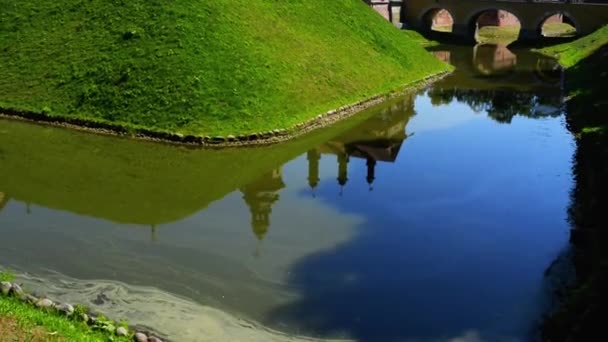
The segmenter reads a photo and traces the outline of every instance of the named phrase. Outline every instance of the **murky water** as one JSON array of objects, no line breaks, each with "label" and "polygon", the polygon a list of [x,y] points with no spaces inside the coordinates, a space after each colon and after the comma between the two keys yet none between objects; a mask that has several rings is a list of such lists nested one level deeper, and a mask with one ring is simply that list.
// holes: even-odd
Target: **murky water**
[{"label": "murky water", "polygon": [[59,299],[84,303],[115,318],[127,318],[131,323],[155,327],[175,341],[281,341],[305,338],[369,341],[437,341],[453,339],[511,341],[532,339],[551,295],[543,272],[568,245],[567,209],[572,185],[571,160],[575,146],[562,118],[560,76],[553,62],[530,52],[488,47],[436,47],[433,53],[457,66],[457,72],[420,93],[398,98],[330,128],[278,146],[240,150],[211,151],[106,137],[12,121],[0,121],[0,263],[17,271],[26,286]]}]

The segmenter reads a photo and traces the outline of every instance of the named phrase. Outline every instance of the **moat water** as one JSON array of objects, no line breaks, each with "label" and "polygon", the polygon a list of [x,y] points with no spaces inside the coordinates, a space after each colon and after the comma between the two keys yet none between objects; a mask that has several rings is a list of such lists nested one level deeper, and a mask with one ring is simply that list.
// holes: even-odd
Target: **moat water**
[{"label": "moat water", "polygon": [[0,265],[13,269],[26,287],[57,299],[86,304],[112,317],[156,329],[175,341],[280,341],[293,340],[415,341],[524,341],[536,339],[540,320],[552,302],[552,281],[546,274],[553,261],[568,249],[567,211],[573,184],[571,169],[575,143],[566,126],[562,110],[561,74],[554,61],[528,51],[491,46],[469,47],[441,46],[433,49],[436,56],[457,66],[455,73],[428,88],[386,103],[339,124],[284,144],[263,148],[204,150],[102,136],[12,121],[0,121]]}]

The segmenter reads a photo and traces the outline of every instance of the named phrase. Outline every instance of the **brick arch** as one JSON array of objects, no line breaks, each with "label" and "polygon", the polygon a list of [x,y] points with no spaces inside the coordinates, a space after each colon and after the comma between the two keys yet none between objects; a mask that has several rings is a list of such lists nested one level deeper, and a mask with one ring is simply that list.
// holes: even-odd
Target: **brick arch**
[{"label": "brick arch", "polygon": [[561,14],[563,17],[564,22],[570,24],[576,29],[577,35],[581,32],[581,27],[579,22],[573,15],[566,11],[552,11],[546,13],[538,19],[534,27],[535,27],[538,35],[541,35],[543,26],[546,21],[554,15]]},{"label": "brick arch", "polygon": [[503,11],[509,13],[515,17],[519,23],[519,24],[522,29],[524,27],[524,23],[522,19],[525,17],[513,10],[509,10],[496,6],[491,6],[487,7],[483,7],[475,9],[473,13],[469,15],[466,21],[467,29],[469,37],[473,37],[476,31],[477,25],[478,20],[486,13],[494,11],[498,12]]},{"label": "brick arch", "polygon": [[455,20],[454,16],[451,11],[447,8],[435,6],[427,8],[423,11],[420,17],[420,22],[424,25],[424,29],[428,31],[432,30],[433,22],[437,14],[440,14],[441,11],[445,11],[450,16],[451,20],[451,25],[455,25]]}]

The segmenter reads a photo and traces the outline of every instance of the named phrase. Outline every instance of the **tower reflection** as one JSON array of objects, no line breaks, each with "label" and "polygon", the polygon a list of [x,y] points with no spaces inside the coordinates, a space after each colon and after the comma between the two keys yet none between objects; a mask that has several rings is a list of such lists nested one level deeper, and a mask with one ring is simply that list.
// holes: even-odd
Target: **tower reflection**
[{"label": "tower reflection", "polygon": [[282,177],[282,170],[279,168],[271,171],[255,181],[242,188],[243,198],[249,208],[251,215],[251,227],[254,234],[260,241],[264,239],[268,232],[271,223],[270,218],[272,211],[272,206],[278,201],[280,197],[278,192],[285,187]]}]

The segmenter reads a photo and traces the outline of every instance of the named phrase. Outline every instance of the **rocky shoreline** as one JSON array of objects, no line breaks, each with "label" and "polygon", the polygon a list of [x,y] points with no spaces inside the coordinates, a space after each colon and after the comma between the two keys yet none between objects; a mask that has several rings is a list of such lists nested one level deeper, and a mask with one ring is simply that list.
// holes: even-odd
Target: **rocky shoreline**
[{"label": "rocky shoreline", "polygon": [[45,296],[39,296],[26,292],[19,284],[6,281],[0,282],[0,294],[3,296],[16,298],[37,308],[49,312],[54,312],[76,321],[84,322],[94,330],[104,331],[111,335],[122,337],[132,337],[135,342],[162,342],[164,341],[153,332],[147,331],[126,326],[126,324],[117,322],[107,318],[100,314],[93,312],[86,307],[78,304],[74,305],[67,303],[56,303]]}]

